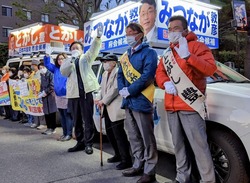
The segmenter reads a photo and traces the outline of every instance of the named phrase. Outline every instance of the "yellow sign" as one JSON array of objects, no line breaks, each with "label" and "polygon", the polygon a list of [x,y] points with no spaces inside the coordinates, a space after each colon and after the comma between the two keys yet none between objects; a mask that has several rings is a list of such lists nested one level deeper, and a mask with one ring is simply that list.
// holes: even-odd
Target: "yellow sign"
[{"label": "yellow sign", "polygon": [[43,108],[42,99],[37,97],[40,90],[40,84],[38,79],[18,80],[13,80],[9,79],[9,83],[10,95],[11,105],[13,109],[13,110],[17,110],[22,111],[27,114],[38,116],[44,115],[43,110]]}]

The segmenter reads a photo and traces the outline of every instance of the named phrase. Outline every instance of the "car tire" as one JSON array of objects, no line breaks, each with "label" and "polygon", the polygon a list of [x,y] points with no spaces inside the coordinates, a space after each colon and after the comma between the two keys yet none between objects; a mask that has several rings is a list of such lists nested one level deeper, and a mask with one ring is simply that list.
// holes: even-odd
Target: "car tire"
[{"label": "car tire", "polygon": [[211,128],[208,131],[208,141],[212,156],[215,168],[216,180],[217,183],[249,183],[249,176],[247,172],[249,169],[249,161],[245,150],[239,139],[232,133],[228,131],[221,129],[217,129]]}]

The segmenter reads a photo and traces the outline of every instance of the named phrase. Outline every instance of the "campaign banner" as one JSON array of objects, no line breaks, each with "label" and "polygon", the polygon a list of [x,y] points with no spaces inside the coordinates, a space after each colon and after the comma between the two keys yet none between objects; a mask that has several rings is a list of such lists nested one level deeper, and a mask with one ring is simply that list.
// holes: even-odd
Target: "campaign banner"
[{"label": "campaign banner", "polygon": [[31,54],[34,52],[45,51],[45,50],[47,46],[51,46],[55,52],[69,52],[69,48],[71,43],[75,41],[78,41],[83,42],[83,31],[81,30],[70,30],[56,25],[46,24],[39,27],[33,28],[32,27],[23,29],[21,28],[20,27],[20,31],[17,31],[10,34],[9,39],[9,56],[18,56],[24,54]]},{"label": "campaign banner", "polygon": [[102,44],[101,51],[106,52],[104,51],[115,50],[128,46],[125,36],[126,35],[125,28],[130,22],[136,22],[141,24],[144,29],[149,23],[149,17],[145,23],[143,22],[143,18],[146,19],[145,17],[153,16],[154,18],[153,23],[154,25],[152,29],[156,29],[156,31],[150,31],[154,36],[149,36],[154,38],[148,41],[165,43],[161,47],[165,48],[169,45],[168,38],[168,21],[171,16],[176,15],[182,15],[187,19],[188,23],[188,27],[189,31],[193,31],[198,37],[199,41],[203,42],[212,49],[215,49],[219,47],[218,30],[218,10],[214,7],[208,4],[202,3],[203,2],[195,3],[189,2],[181,0],[169,1],[171,0],[156,0],[156,13],[154,16],[154,11],[150,10],[144,10],[144,12],[140,12],[140,8],[142,8],[143,4],[139,2],[135,3],[128,2],[113,9],[106,11],[91,19],[91,21],[84,23],[84,53],[88,50],[96,34],[94,34],[99,26],[103,26],[104,30],[102,38]]},{"label": "campaign banner", "polygon": [[18,80],[13,80],[9,79],[10,96],[11,100],[11,105],[14,111],[15,110],[22,111],[27,114],[29,114],[35,116],[40,116],[44,115],[43,110],[42,98],[38,98],[38,94],[40,90],[40,83],[38,79]]},{"label": "campaign banner", "polygon": [[10,105],[10,99],[9,95],[8,86],[6,82],[4,81],[2,82],[0,82],[0,106],[3,106]]}]

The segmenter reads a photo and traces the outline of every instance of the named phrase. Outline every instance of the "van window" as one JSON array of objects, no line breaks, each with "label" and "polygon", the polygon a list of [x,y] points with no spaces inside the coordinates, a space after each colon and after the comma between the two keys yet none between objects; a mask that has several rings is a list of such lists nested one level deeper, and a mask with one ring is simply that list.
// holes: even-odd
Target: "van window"
[{"label": "van window", "polygon": [[8,66],[11,68],[13,67],[17,69],[19,68],[19,62],[12,62],[11,64],[10,62]]}]

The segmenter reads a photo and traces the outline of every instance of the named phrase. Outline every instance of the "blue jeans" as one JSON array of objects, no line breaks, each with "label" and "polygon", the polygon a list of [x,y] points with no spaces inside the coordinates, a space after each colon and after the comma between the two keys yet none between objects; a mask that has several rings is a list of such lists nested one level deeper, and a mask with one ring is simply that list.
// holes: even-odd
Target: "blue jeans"
[{"label": "blue jeans", "polygon": [[34,116],[27,114],[28,119],[28,123],[31,124],[35,123],[34,122]]},{"label": "blue jeans", "polygon": [[72,136],[73,122],[72,118],[71,117],[70,113],[67,112],[67,109],[58,109],[60,114],[61,123],[63,130],[63,135],[65,136],[70,135],[68,136]]}]

